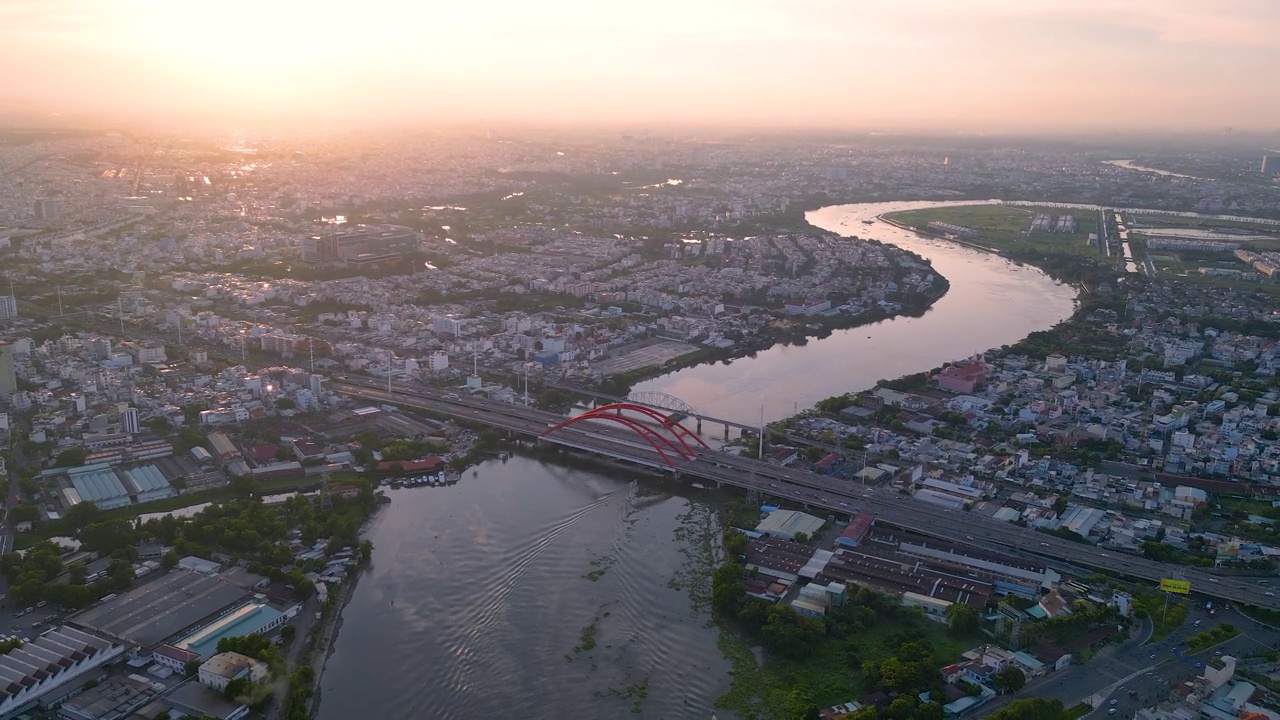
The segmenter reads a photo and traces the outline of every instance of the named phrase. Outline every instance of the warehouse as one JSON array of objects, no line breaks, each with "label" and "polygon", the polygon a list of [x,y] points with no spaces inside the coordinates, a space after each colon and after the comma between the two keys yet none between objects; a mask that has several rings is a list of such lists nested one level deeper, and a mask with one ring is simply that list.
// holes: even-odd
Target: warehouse
[{"label": "warehouse", "polygon": [[208,658],[217,653],[217,646],[219,639],[268,633],[281,625],[298,612],[298,605],[283,613],[260,601],[252,601],[243,604],[197,630],[181,640],[174,643],[175,647],[197,654],[202,658]]},{"label": "warehouse", "polygon": [[174,570],[152,582],[134,588],[73,617],[72,622],[76,625],[91,629],[142,649],[150,649],[167,639],[220,615],[249,598],[249,592],[216,576],[209,576],[181,570]]},{"label": "warehouse", "polygon": [[81,680],[97,668],[114,660],[123,654],[124,648],[100,637],[70,627],[59,627],[0,657],[0,717],[10,717],[19,710],[31,706],[38,698],[44,703],[60,700],[79,686]]},{"label": "warehouse", "polygon": [[177,493],[170,485],[158,467],[154,465],[146,465],[139,467],[121,470],[125,484],[138,503],[144,503],[173,496]]},{"label": "warehouse", "polygon": [[756,531],[764,535],[793,541],[797,535],[802,535],[807,538],[813,538],[822,530],[825,520],[799,511],[783,510],[773,510],[756,526]]}]

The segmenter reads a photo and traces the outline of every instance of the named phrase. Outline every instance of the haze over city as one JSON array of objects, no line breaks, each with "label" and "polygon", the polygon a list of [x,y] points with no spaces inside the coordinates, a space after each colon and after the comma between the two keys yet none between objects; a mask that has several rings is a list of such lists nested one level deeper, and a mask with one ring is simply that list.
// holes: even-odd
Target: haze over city
[{"label": "haze over city", "polygon": [[1280,432],[1280,0],[547,0],[540,2],[0,0],[0,720],[312,720],[470,718],[725,720],[1280,720]]},{"label": "haze over city", "polygon": [[0,6],[0,109],[154,122],[277,122],[299,127],[410,126],[437,122],[657,124],[810,127],[891,131],[1006,132],[1080,130],[1273,130],[1280,102],[1270,85],[1280,72],[1274,41],[1280,34],[1280,4],[1264,0],[969,1],[815,0],[655,0],[641,6],[584,0],[545,2],[253,2],[242,0],[205,4],[75,0],[11,0]]}]

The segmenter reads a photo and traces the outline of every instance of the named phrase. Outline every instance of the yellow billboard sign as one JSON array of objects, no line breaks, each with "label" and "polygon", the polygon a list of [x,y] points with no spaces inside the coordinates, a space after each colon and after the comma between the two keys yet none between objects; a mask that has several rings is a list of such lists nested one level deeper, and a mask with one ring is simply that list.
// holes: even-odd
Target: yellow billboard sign
[{"label": "yellow billboard sign", "polygon": [[1161,580],[1160,587],[1161,591],[1186,595],[1190,593],[1190,582],[1166,578]]}]

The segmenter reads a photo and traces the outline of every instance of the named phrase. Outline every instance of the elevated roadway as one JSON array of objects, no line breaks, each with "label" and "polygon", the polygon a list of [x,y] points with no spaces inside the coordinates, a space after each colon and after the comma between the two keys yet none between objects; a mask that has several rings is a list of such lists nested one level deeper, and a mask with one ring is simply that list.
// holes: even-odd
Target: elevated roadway
[{"label": "elevated roadway", "polygon": [[[998,546],[1018,555],[1035,558],[1046,564],[1090,569],[1157,582],[1164,577],[1189,581],[1194,591],[1210,597],[1280,610],[1280,602],[1272,590],[1252,580],[1216,575],[1205,570],[1172,565],[1064,539],[972,513],[944,508],[883,488],[861,486],[853,482],[782,467],[714,450],[700,450],[691,458],[669,456],[670,463],[632,431],[591,420],[562,428],[542,441],[654,468],[751,490],[837,514],[868,512],[889,523],[918,533],[982,547]],[[423,409],[518,434],[537,437],[566,417],[555,413],[422,387],[393,386],[390,392],[373,381],[336,380],[331,387],[337,393],[373,401]]]}]

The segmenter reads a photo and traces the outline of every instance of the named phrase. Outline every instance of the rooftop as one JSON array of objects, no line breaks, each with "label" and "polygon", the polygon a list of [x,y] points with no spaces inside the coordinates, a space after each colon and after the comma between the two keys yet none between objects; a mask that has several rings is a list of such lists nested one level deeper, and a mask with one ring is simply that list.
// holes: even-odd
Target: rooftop
[{"label": "rooftop", "polygon": [[95,630],[141,647],[149,647],[163,641],[243,600],[250,593],[220,578],[176,569],[153,581],[133,589],[71,618],[75,624]]}]

